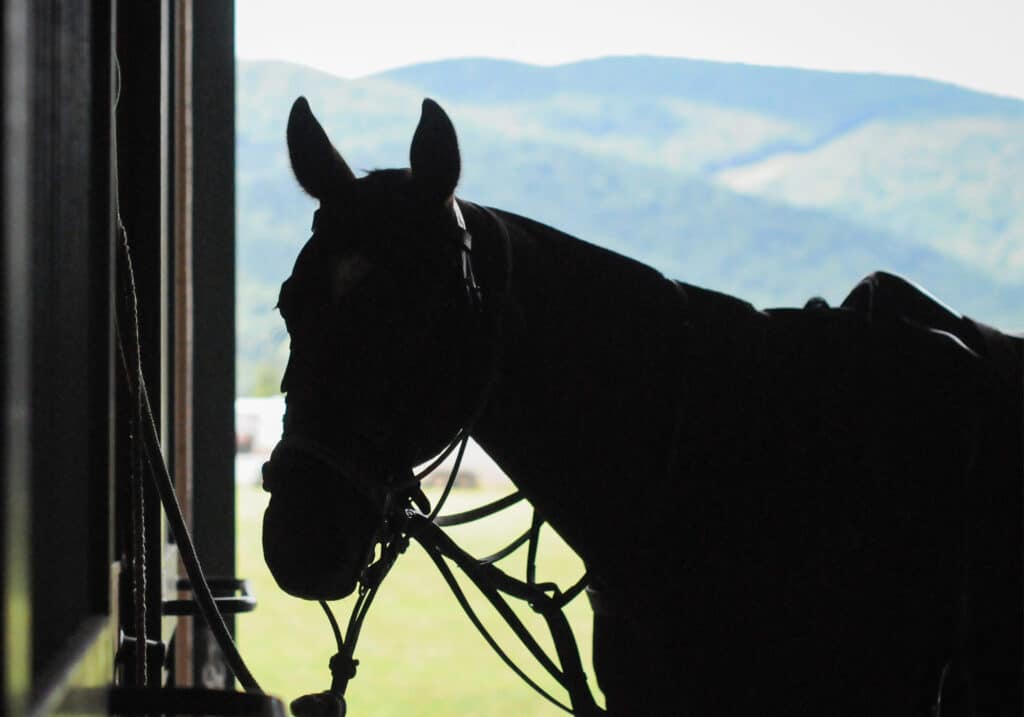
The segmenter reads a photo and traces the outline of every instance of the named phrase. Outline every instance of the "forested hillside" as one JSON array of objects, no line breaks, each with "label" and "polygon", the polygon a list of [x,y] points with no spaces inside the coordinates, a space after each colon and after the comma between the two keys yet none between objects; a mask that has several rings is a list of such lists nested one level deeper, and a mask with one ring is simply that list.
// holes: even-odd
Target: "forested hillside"
[{"label": "forested hillside", "polygon": [[313,205],[292,180],[284,142],[284,126],[292,100],[304,94],[352,168],[404,166],[423,95],[440,100],[456,124],[464,157],[460,197],[522,213],[654,265],[672,277],[739,295],[760,306],[797,305],[815,293],[837,302],[864,273],[880,268],[906,275],[961,312],[1001,326],[1024,325],[1024,103],[914,78],[843,74],[657,58],[606,58],[552,68],[488,60],[457,60],[410,67],[359,80],[344,80],[285,63],[241,62],[238,79],[239,393],[273,392],[286,352],[284,328],[273,309],[276,293],[308,231]]}]

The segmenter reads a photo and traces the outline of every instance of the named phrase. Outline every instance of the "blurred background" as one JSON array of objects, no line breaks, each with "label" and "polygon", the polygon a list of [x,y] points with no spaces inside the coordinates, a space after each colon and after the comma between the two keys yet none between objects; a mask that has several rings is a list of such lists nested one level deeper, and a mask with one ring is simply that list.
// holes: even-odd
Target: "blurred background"
[{"label": "blurred background", "polygon": [[[959,312],[1007,330],[1024,328],[1024,79],[1019,29],[1024,26],[1024,4],[992,0],[933,2],[743,2],[519,2],[505,6],[464,2],[350,4],[237,0],[237,389],[239,574],[255,577],[261,608],[239,622],[242,649],[270,690],[288,698],[327,687],[331,637],[318,606],[283,596],[263,568],[258,532],[266,495],[259,489],[258,468],[278,437],[283,402],[277,391],[288,348],[284,326],[274,308],[279,286],[305,240],[314,207],[292,178],[284,142],[284,125],[294,97],[304,94],[333,141],[356,171],[404,165],[424,95],[440,101],[456,124],[464,160],[460,197],[523,214],[648,263],[673,278],[734,294],[762,307],[802,305],[813,294],[837,304],[863,275],[880,268],[907,277]],[[426,559],[413,550],[401,559],[368,620],[360,645],[360,672],[348,691],[354,714],[556,714],[517,681],[474,633]],[[455,503],[469,506],[512,490],[500,472],[479,450],[471,453]],[[521,511],[458,537],[483,554],[522,531],[529,515]],[[568,584],[582,567],[550,531],[541,568]],[[581,599],[571,613],[585,652],[589,650],[589,611]]]}]

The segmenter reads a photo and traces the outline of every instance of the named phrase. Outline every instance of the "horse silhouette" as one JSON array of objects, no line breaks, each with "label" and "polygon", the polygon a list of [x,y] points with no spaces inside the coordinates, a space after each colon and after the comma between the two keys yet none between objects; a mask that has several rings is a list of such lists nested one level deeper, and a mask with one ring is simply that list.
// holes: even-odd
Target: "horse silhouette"
[{"label": "horse silhouette", "polygon": [[[339,598],[352,592],[374,542],[384,502],[408,500],[416,488],[388,481],[436,454],[467,430],[583,560],[593,589],[595,670],[610,713],[625,715],[832,715],[1021,714],[1021,464],[1022,340],[955,314],[900,278],[882,272],[866,278],[838,308],[816,299],[803,308],[760,310],[735,297],[668,279],[650,267],[523,217],[454,198],[461,162],[454,126],[439,105],[427,99],[410,148],[410,169],[381,170],[356,178],[301,97],[292,108],[286,133],[292,165],[301,187],[320,202],[313,233],[281,288],[279,304],[292,344],[281,390],[288,394],[283,438],[264,471],[271,498],[264,522],[264,557],[282,589],[307,599]],[[465,244],[460,215],[473,241]]]}]

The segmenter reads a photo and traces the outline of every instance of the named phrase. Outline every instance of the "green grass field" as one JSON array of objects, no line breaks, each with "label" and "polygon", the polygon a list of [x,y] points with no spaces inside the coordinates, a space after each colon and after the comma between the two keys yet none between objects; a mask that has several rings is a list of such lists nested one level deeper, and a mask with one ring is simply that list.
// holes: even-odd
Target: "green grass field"
[{"label": "green grass field", "polygon": [[[413,543],[389,575],[368,615],[355,653],[361,663],[346,695],[352,717],[451,715],[535,716],[564,714],[528,688],[492,652],[462,612],[430,559]],[[262,688],[288,702],[303,694],[327,689],[330,679],[327,663],[335,648],[328,623],[318,604],[289,597],[276,586],[263,561],[261,543],[262,514],[270,497],[257,486],[238,485],[238,573],[250,579],[260,606],[254,612],[238,617],[239,647]],[[453,537],[471,553],[483,556],[501,547],[529,526],[529,506],[520,504],[477,525],[451,529]],[[488,627],[511,656],[557,698],[565,700],[563,692],[531,658],[480,595],[463,580],[463,586]],[[582,574],[582,563],[548,527],[542,533],[537,577],[567,587]],[[567,610],[587,669],[591,664],[591,614],[585,597],[579,596]],[[512,487],[455,490],[444,512],[454,512],[501,497]],[[538,640],[554,654],[545,624],[526,606],[518,612]],[[502,563],[503,568],[519,578],[524,575],[525,547]],[[341,624],[348,619],[350,599],[332,605]],[[597,691],[592,673],[589,680]]]}]

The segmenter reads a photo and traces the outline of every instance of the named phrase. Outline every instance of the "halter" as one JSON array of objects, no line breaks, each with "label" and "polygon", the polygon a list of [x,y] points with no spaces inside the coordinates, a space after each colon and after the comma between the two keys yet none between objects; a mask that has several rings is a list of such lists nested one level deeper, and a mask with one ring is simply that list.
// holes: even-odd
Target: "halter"
[{"label": "halter", "polygon": [[[490,209],[481,208],[497,226],[505,254],[505,286],[495,305],[488,373],[473,410],[441,452],[420,472],[392,473],[383,483],[365,478],[368,472],[317,441],[297,436],[285,437],[279,444],[319,462],[352,485],[379,510],[379,521],[358,579],[357,597],[344,636],[326,601],[319,601],[330,623],[339,650],[328,663],[333,677],[330,690],[294,699],[290,709],[300,717],[344,716],[346,709],[344,695],[349,681],[355,676],[358,662],[352,655],[366,615],[381,584],[411,538],[416,540],[431,558],[471,622],[510,669],[547,700],[567,712],[582,715],[602,714],[588,687],[574,636],[562,609],[587,586],[586,573],[564,593],[553,583],[537,583],[535,564],[542,520],[535,510],[529,529],[500,551],[479,560],[461,548],[441,529],[488,517],[524,499],[519,491],[476,509],[452,515],[438,515],[456,480],[470,434],[486,407],[497,376],[503,319],[510,290],[511,268],[511,242],[504,224]],[[477,587],[541,666],[568,692],[572,707],[566,706],[539,686],[506,654],[478,619],[444,558],[452,560]],[[452,199],[452,212],[459,230],[460,272],[469,307],[478,314],[483,313],[483,294],[474,275],[471,237],[457,200]],[[525,601],[546,620],[557,654],[557,665],[539,645],[508,604],[505,595]],[[432,511],[419,483],[456,450],[455,460],[439,501]],[[528,543],[526,581],[514,579],[494,564]],[[321,228],[319,210],[314,216],[314,233]]]}]

